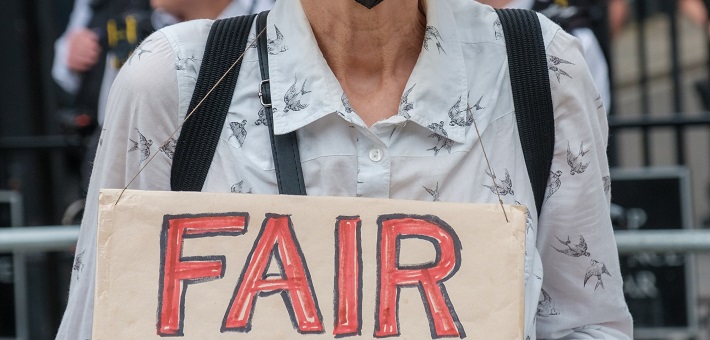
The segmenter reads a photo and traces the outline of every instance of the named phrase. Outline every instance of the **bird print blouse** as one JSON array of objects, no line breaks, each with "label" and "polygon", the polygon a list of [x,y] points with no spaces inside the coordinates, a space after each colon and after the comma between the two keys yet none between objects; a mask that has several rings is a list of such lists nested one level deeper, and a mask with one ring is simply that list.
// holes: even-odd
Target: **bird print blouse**
[{"label": "bird print blouse", "polygon": [[[622,293],[622,280],[609,213],[609,172],[606,152],[608,131],[605,112],[576,40],[545,18],[540,16],[546,48],[555,119],[555,151],[541,215],[537,216],[533,195],[518,137],[502,28],[494,9],[470,0],[425,0],[426,32],[420,55],[400,100],[398,113],[369,127],[360,119],[323,57],[299,0],[278,0],[268,18],[267,31],[275,134],[296,131],[306,187],[309,195],[367,197],[431,201],[493,203],[519,204],[528,207],[525,265],[525,339],[631,339],[632,321]],[[105,127],[95,162],[77,254],[68,305],[58,338],[91,338],[98,190],[102,188],[123,188],[138,173],[130,189],[170,190],[171,162],[181,121],[185,120],[212,20],[199,20],[172,26],[155,33],[142,44],[146,53],[123,68],[111,90]],[[256,47],[247,48],[227,118],[204,187],[204,191],[267,194],[278,194],[267,125],[258,94],[261,81]]]}]

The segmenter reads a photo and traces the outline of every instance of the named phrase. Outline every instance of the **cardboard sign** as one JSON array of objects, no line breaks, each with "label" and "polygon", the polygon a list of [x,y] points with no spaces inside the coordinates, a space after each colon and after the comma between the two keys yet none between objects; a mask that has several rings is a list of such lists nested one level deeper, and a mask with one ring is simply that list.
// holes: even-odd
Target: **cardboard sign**
[{"label": "cardboard sign", "polygon": [[104,190],[100,197],[94,328],[94,339],[158,339],[172,336],[187,339],[282,338],[392,337],[419,338],[523,339],[523,273],[526,213],[523,207],[505,206],[507,223],[501,206],[352,198],[126,191],[117,205],[119,190]]}]

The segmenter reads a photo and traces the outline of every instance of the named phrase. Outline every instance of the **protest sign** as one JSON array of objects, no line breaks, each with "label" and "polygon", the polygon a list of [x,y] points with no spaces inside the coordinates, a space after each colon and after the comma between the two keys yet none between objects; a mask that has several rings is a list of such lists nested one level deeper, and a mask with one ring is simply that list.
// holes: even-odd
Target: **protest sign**
[{"label": "protest sign", "polygon": [[104,190],[100,197],[94,328],[94,339],[159,339],[165,337],[192,339],[382,337],[420,338],[521,339],[523,334],[523,271],[526,215],[524,207],[356,198],[126,191],[116,205],[120,190]]}]

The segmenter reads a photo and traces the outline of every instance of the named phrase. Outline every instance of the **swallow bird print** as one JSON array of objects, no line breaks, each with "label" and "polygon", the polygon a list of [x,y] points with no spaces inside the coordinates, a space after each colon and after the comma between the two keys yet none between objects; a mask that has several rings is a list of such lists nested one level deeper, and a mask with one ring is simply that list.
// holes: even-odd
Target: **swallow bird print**
[{"label": "swallow bird print", "polygon": [[144,54],[148,53],[152,53],[152,50],[148,50],[144,48],[144,46],[152,41],[152,39],[147,39],[149,40],[146,40],[137,47],[131,54],[128,60],[128,62],[129,66],[132,62],[133,58],[137,56],[139,61],[143,55]]},{"label": "swallow bird print", "polygon": [[473,121],[473,114],[468,106],[461,109],[462,96],[460,96],[455,104],[450,109],[448,114],[451,120],[449,124],[451,126],[468,126],[472,125]]},{"label": "swallow bird print", "polygon": [[266,111],[264,107],[262,106],[259,111],[258,114],[258,118],[255,122],[254,124],[258,126],[263,125],[263,126],[267,126],[268,122],[266,118]]},{"label": "swallow bird print", "polygon": [[148,53],[152,53],[152,51],[151,50],[147,50],[141,47],[139,47],[136,52],[135,52],[139,60],[141,59],[142,55]]},{"label": "swallow bird print", "polygon": [[436,186],[436,188],[435,189],[431,189],[426,187],[423,187],[433,198],[434,203],[435,202],[439,201],[439,195],[440,197],[439,190],[439,184],[437,181]]},{"label": "swallow bird print", "polygon": [[414,108],[414,104],[409,102],[409,98],[408,97],[411,92],[416,85],[417,84],[414,84],[408,89],[404,92],[401,98],[398,113],[398,115],[402,116],[406,119],[410,119],[411,117],[409,111],[413,110]]},{"label": "swallow bird print", "polygon": [[179,71],[181,70],[185,70],[187,69],[187,65],[188,61],[194,63],[200,60],[193,55],[193,56],[185,58],[178,56],[178,60],[175,63],[175,69]]},{"label": "swallow bird print", "polygon": [[232,132],[229,138],[235,137],[240,147],[243,146],[244,143],[247,136],[247,131],[245,127],[247,122],[246,120],[242,120],[242,122],[230,122],[230,128]]},{"label": "swallow bird print", "polygon": [[607,196],[609,195],[611,188],[611,180],[610,176],[604,176],[602,177],[603,187],[604,191]]},{"label": "swallow bird print", "polygon": [[503,38],[503,33],[502,24],[500,20],[501,19],[496,19],[493,25],[494,25],[494,35],[496,40]]},{"label": "swallow bird print", "polygon": [[597,105],[597,109],[602,109],[604,107],[604,103],[602,98],[601,95],[598,95],[594,100],[594,101]]},{"label": "swallow bird print", "polygon": [[435,41],[436,46],[440,55],[443,52],[445,55],[446,53],[441,44],[443,40],[437,28],[433,26],[427,26],[426,28],[424,40],[423,45],[424,49],[428,51],[429,49],[429,41]]},{"label": "swallow bird print", "polygon": [[554,72],[559,83],[561,80],[561,76],[565,76],[571,79],[572,77],[566,72],[560,68],[562,64],[575,65],[568,61],[555,56],[549,55],[548,58],[548,69]]},{"label": "swallow bird print", "polygon": [[288,50],[288,48],[285,44],[284,37],[278,27],[274,26],[275,30],[276,38],[274,39],[269,38],[268,40],[267,47],[269,54],[274,55],[284,52]]},{"label": "swallow bird print", "polygon": [[574,65],[574,64],[570,62],[553,55],[548,55],[548,61],[554,65],[559,65],[563,64]]},{"label": "swallow bird print", "polygon": [[602,328],[598,326],[586,325],[585,326],[577,327],[572,329],[576,332],[581,332],[585,330],[592,330],[601,331],[602,329]]},{"label": "swallow bird print", "polygon": [[[352,114],[354,111],[350,104],[349,99],[345,93],[343,93],[341,97],[341,101],[343,106],[343,111],[339,110],[335,112],[344,119],[352,123],[353,121]],[[352,129],[355,126],[351,126]]]},{"label": "swallow bird print", "polygon": [[604,283],[603,285],[602,275],[605,274],[611,277],[611,275],[607,269],[604,263],[591,259],[591,266],[587,270],[584,280],[584,286],[585,288],[589,279],[593,277],[597,277],[597,282],[595,286],[594,290],[601,286],[604,290]]},{"label": "swallow bird print", "polygon": [[478,101],[474,104],[472,108],[476,111],[478,111],[486,108],[480,105],[482,100],[483,96],[481,96]]},{"label": "swallow bird print", "polygon": [[105,132],[106,134],[107,129],[103,128],[105,129],[102,129],[102,131],[100,135],[100,138],[98,144],[100,146],[102,146],[104,137]]},{"label": "swallow bird print", "polygon": [[133,144],[131,148],[127,151],[131,152],[134,151],[139,151],[141,155],[141,159],[140,163],[144,162],[145,160],[149,158],[151,153],[150,148],[154,142],[150,139],[147,139],[144,135],[143,136],[137,128],[136,130],[139,136],[139,141],[137,142],[131,139],[129,139]]},{"label": "swallow bird print", "polygon": [[467,106],[463,109],[461,109],[462,96],[460,96],[458,100],[454,105],[449,111],[449,116],[451,120],[449,126],[471,126],[474,120],[474,116],[471,109],[475,109],[476,112],[485,108],[480,105],[483,97],[482,95],[479,99],[472,107],[468,106],[468,99],[467,102]]},{"label": "swallow bird print", "polygon": [[169,138],[158,150],[166,155],[168,158],[172,160],[174,155],[177,143],[177,140],[173,138]]},{"label": "swallow bird print", "polygon": [[571,150],[568,141],[567,158],[567,162],[570,167],[570,174],[573,175],[577,174],[581,174],[585,171],[589,164],[589,162],[585,163],[583,162],[583,158],[590,150],[584,150],[583,141],[582,141],[580,146],[580,150],[577,155],[573,154]]},{"label": "swallow bird print", "polygon": [[[231,186],[231,190],[230,188],[231,193],[243,193],[244,181],[241,181]],[[246,193],[250,194],[252,193],[252,189],[250,188]]]},{"label": "swallow bird print", "polygon": [[559,315],[559,313],[556,309],[549,294],[543,289],[541,291],[542,299],[538,301],[537,316],[543,317],[547,317],[557,315]]},{"label": "swallow bird print", "polygon": [[485,184],[482,185],[491,190],[494,194],[498,194],[504,196],[509,194],[514,196],[513,186],[511,178],[507,169],[505,169],[505,177],[502,181],[498,181],[496,175],[491,173],[486,169],[486,173],[493,181],[494,186],[490,186]]},{"label": "swallow bird print", "polygon": [[286,93],[284,97],[284,105],[285,103],[284,113],[288,113],[290,111],[299,111],[305,109],[309,104],[300,103],[304,95],[312,92],[306,90],[307,78],[306,79],[301,86],[300,91],[297,87],[298,82],[297,78],[293,84]]},{"label": "swallow bird print", "polygon": [[554,246],[552,246],[555,250],[561,253],[574,257],[579,257],[584,256],[589,257],[591,254],[587,251],[588,247],[583,236],[580,235],[579,243],[575,245],[571,243],[569,235],[566,241],[561,240],[559,237],[555,236],[560,243],[566,247],[561,249]]},{"label": "swallow bird print", "polygon": [[562,174],[562,171],[558,170],[554,172],[550,171],[550,176],[548,180],[547,190],[547,194],[545,200],[549,199],[561,186],[561,180],[560,178]]},{"label": "swallow bird print", "polygon": [[442,149],[446,149],[450,153],[453,146],[453,140],[449,139],[446,131],[444,128],[444,122],[440,121],[439,123],[433,123],[428,126],[434,133],[428,136],[431,138],[437,138],[437,144],[433,147],[426,150],[433,150],[436,156]]},{"label": "swallow bird print", "polygon": [[341,97],[341,101],[343,105],[345,113],[353,113],[354,111],[351,106],[348,98],[346,94],[344,92]]},{"label": "swallow bird print", "polygon": [[[247,48],[252,48],[256,49],[257,48],[257,44],[256,39],[257,41],[257,36],[255,33],[249,35],[247,41]],[[268,38],[267,40],[267,51],[268,49]]]},{"label": "swallow bird print", "polygon": [[83,258],[85,251],[85,250],[80,253],[76,255],[74,263],[72,269],[77,272],[77,281],[79,277],[79,275],[83,270],[84,267]]},{"label": "swallow bird print", "polygon": [[[532,216],[530,211],[531,210],[526,208],[526,233],[534,231],[533,226],[532,220]],[[523,205],[522,203],[516,200],[516,202],[515,200],[516,205]]]}]

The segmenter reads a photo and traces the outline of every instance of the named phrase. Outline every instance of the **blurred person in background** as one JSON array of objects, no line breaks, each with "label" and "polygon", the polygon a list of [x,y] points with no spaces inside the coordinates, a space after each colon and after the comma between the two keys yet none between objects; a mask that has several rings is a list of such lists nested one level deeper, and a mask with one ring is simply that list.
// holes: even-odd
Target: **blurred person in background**
[{"label": "blurred person in background", "polygon": [[679,7],[680,11],[695,23],[700,26],[706,28],[704,29],[710,34],[710,26],[708,26],[708,16],[706,4],[701,0],[679,0]]},{"label": "blurred person in background", "polygon": [[619,35],[622,29],[625,24],[629,9],[628,6],[628,0],[609,0],[608,4],[609,8],[608,10],[609,20],[610,37],[613,41]]},{"label": "blurred person in background", "polygon": [[[679,0],[679,8],[680,12],[705,31],[709,38],[710,36],[710,26],[708,22],[708,12],[707,3],[701,0]],[[695,82],[695,86],[703,107],[704,111],[710,111],[710,81],[706,76],[706,78]],[[710,222],[706,221],[705,224],[710,226]]]},{"label": "blurred person in background", "polygon": [[481,0],[477,0],[496,8],[513,8],[532,9],[545,15],[579,40],[582,46],[585,58],[595,83],[608,114],[611,102],[609,72],[608,63],[597,38],[591,28],[594,12],[594,6],[598,5],[596,0]]},{"label": "blurred person in background", "polygon": [[222,18],[262,11],[271,7],[273,0],[76,0],[67,29],[55,44],[55,56],[52,71],[53,77],[63,90],[76,97],[76,107],[80,110],[92,111],[98,123],[102,122],[108,90],[120,67],[128,58],[139,43],[153,31],[177,22],[202,18]]},{"label": "blurred person in background", "polygon": [[[702,0],[676,0],[679,12],[704,30],[706,34],[710,37],[710,26],[708,22],[708,13],[707,2]],[[609,22],[611,35],[612,39],[616,39],[623,29],[628,20],[630,8],[640,4],[633,0],[609,0]],[[696,90],[701,101],[704,111],[710,111],[710,80],[706,79],[698,80],[695,84]]]},{"label": "blurred person in background", "polygon": [[[629,6],[635,2],[634,0],[609,0],[609,5],[610,27],[613,39],[617,36],[623,28],[626,23],[629,12]],[[710,26],[708,26],[707,17],[707,4],[702,0],[676,0],[680,11],[683,14],[698,25],[706,27],[709,34],[710,32]]]},{"label": "blurred person in background", "polygon": [[[100,97],[107,98],[108,86],[102,86],[104,80],[111,80],[110,72],[116,73],[115,69],[120,63],[114,60],[131,51],[131,45],[135,46],[146,32],[138,32],[133,24],[140,20],[141,28],[145,27],[144,22],[150,11],[150,0],[75,0],[74,7],[66,30],[56,42],[52,76],[61,88],[76,98],[73,105],[80,114],[86,114],[96,122],[100,111],[102,116],[105,100],[101,101]],[[115,37],[122,32],[129,33],[122,40]]]},{"label": "blurred person in background", "polygon": [[[65,32],[56,42],[52,76],[60,87],[74,98],[71,107],[62,111],[60,119],[65,130],[83,137],[85,141],[85,151],[78,157],[81,163],[79,167],[81,184],[82,196],[88,187],[88,183],[104,117],[106,102],[111,85],[121,67],[134,52],[137,59],[151,51],[135,50],[141,41],[154,31],[178,22],[201,18],[216,19],[259,12],[270,8],[275,0],[75,0],[74,7]],[[79,200],[68,207],[63,220],[73,223],[83,206],[83,200]]]},{"label": "blurred person in background", "polygon": [[[52,75],[56,82],[71,98],[71,102],[59,112],[59,118],[62,129],[67,133],[81,137],[83,141],[83,148],[77,153],[69,153],[71,165],[80,173],[80,186],[82,193],[86,190],[91,169],[90,162],[94,155],[100,128],[109,88],[120,66],[120,61],[137,46],[141,38],[152,32],[150,25],[145,19],[150,12],[150,0],[76,0],[66,30],[55,43],[55,52],[52,70]],[[75,213],[77,209],[69,208],[65,214],[70,212]],[[65,216],[65,220],[72,220],[72,216]]]}]

